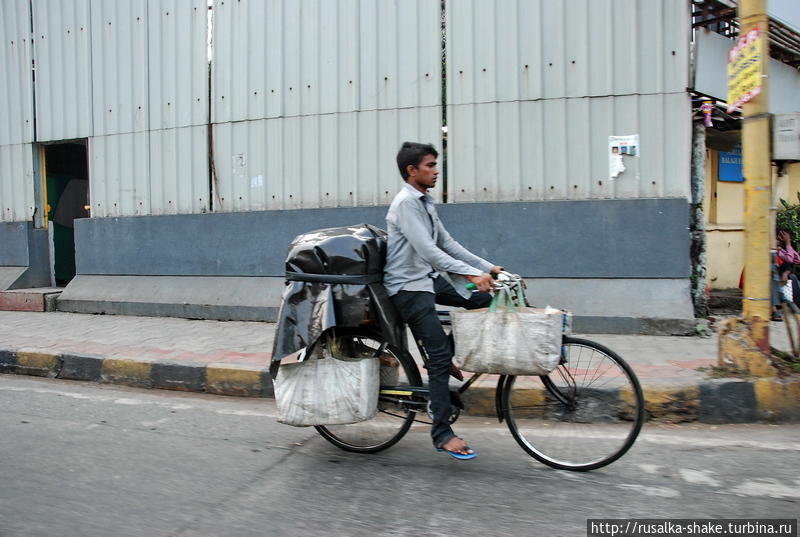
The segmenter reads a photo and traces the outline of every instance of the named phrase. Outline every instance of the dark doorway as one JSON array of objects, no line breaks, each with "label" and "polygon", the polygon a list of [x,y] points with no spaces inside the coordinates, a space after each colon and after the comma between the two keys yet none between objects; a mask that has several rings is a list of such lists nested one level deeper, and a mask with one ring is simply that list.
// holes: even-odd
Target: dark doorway
[{"label": "dark doorway", "polygon": [[43,167],[45,179],[47,225],[52,227],[52,239],[55,281],[57,286],[64,286],[72,280],[76,273],[74,229],[74,220],[88,217],[89,196],[87,154],[85,142],[69,142],[45,145]]}]

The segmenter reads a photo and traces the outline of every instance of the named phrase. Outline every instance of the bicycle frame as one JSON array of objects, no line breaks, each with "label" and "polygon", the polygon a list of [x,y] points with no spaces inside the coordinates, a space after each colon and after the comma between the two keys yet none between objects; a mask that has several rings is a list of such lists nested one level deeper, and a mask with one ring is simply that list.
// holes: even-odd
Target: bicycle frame
[{"label": "bicycle frame", "polygon": [[[525,377],[498,375],[495,393],[495,410],[499,422],[507,424],[515,440],[525,452],[547,465],[562,470],[587,471],[604,466],[618,459],[633,445],[645,416],[641,389],[630,366],[611,350],[589,340],[564,336],[562,340],[562,365],[548,376],[541,376],[533,389],[526,384]],[[430,391],[423,386],[420,365],[407,350],[394,346],[367,328],[352,334],[353,348],[333,346],[343,352],[354,351],[353,356],[393,356],[406,373],[408,381],[400,384],[399,377],[390,375],[380,389],[378,411],[385,417],[363,423],[316,427],[320,434],[339,448],[349,451],[370,453],[391,447],[408,432],[412,422],[430,424]],[[474,373],[450,390],[451,410],[447,419],[453,424],[459,417],[462,409],[461,396],[481,379],[486,379],[485,373]],[[608,371],[618,371],[619,375],[612,375],[609,379],[622,378],[621,387],[592,386],[598,375]],[[604,426],[609,433],[598,437],[595,428]],[[564,445],[563,436],[574,437],[576,443]],[[428,361],[424,348],[420,348],[423,363]],[[398,367],[392,361],[386,367]],[[531,391],[540,393],[531,398]]]},{"label": "bicycle frame", "polygon": [[[504,420],[504,409],[502,405],[502,396],[509,378],[507,375],[500,375],[495,391],[495,406],[497,418],[501,424]],[[574,394],[568,395],[555,388],[552,382],[548,377],[542,377],[543,384],[549,393],[565,405],[574,407]],[[497,280],[491,292],[509,282],[513,285],[525,287],[524,280],[516,275],[504,271],[496,276]],[[426,402],[429,395],[427,389],[422,390],[409,388],[399,391],[395,389],[381,390],[379,395],[402,395],[412,397],[422,396]],[[486,373],[475,373],[463,383],[456,392],[450,391],[457,396],[456,404],[460,409],[464,408],[460,398],[476,381]],[[426,366],[429,360],[427,352],[420,341],[414,340],[423,362]],[[438,317],[443,326],[450,326],[449,311],[437,310]],[[420,401],[407,401],[415,406],[420,406]],[[526,297],[523,305],[530,307],[529,303]],[[575,379],[569,379],[573,385]]]}]

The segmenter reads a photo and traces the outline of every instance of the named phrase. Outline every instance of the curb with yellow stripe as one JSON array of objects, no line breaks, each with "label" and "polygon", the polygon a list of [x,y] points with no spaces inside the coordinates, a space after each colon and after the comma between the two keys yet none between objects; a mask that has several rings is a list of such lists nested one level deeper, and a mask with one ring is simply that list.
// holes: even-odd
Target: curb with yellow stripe
[{"label": "curb with yellow stripe", "polygon": [[274,392],[267,367],[258,369],[227,364],[194,364],[163,362],[151,362],[120,358],[109,358],[87,355],[50,353],[23,349],[12,351],[0,350],[0,372],[63,379],[101,382],[147,388],[167,389],[224,395],[254,397],[271,397]]},{"label": "curb with yellow stripe", "polygon": [[[149,388],[167,389],[246,397],[273,397],[273,388],[267,367],[256,369],[228,364],[193,364],[162,362],[146,362],[134,360],[71,354],[56,354],[23,349],[15,351],[0,350],[0,373],[11,373],[63,379],[101,382]],[[741,379],[726,378],[703,381],[695,385],[672,387],[644,385],[643,389],[648,419],[663,422],[743,423],[766,422],[800,422],[800,379],[761,378]],[[462,396],[469,415],[495,416],[495,386],[473,387]],[[623,400],[626,394],[618,394]]]}]

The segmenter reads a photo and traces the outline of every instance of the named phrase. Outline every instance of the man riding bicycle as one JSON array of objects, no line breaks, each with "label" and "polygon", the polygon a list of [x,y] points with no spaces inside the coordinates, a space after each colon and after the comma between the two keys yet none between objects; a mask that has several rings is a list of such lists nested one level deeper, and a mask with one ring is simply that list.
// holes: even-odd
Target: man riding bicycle
[{"label": "man riding bicycle", "polygon": [[[437,165],[438,151],[430,144],[404,142],[397,155],[397,162],[400,173],[406,183],[394,199],[386,215],[388,238],[387,258],[384,270],[384,286],[393,304],[417,341],[421,341],[428,356],[429,391],[433,421],[431,433],[434,446],[459,459],[470,459],[478,455],[451,428],[449,421],[451,403],[448,382],[452,370],[459,377],[460,373],[452,364],[453,350],[451,340],[444,331],[436,312],[436,304],[474,309],[488,306],[491,298],[488,292],[493,280],[490,273],[500,273],[503,269],[471,253],[452,238],[438,218],[433,198],[427,192],[436,185],[439,172]],[[479,292],[471,295],[459,293],[446,277],[447,273],[465,277],[476,286]]]}]

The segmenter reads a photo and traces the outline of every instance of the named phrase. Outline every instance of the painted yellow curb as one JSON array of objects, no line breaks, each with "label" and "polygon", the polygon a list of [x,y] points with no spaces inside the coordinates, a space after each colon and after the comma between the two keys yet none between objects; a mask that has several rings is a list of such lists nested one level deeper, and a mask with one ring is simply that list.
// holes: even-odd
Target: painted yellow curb
[{"label": "painted yellow curb", "polygon": [[104,359],[101,372],[103,380],[140,386],[144,385],[147,386],[151,384],[151,363],[131,360],[117,359]]},{"label": "painted yellow curb", "polygon": [[759,379],[754,382],[755,393],[758,409],[761,416],[768,421],[781,421],[795,419],[800,415],[800,380],[763,379]]},{"label": "painted yellow curb", "polygon": [[767,355],[757,346],[751,334],[752,326],[741,319],[735,318],[730,318],[722,321],[719,327],[718,364],[722,367],[728,367],[732,366],[743,374],[758,377],[775,377],[778,372]]},{"label": "painted yellow curb", "polygon": [[51,375],[54,376],[58,373],[58,368],[60,361],[58,355],[54,354],[29,351],[17,351],[16,356],[16,365],[19,372],[30,375],[45,376]]},{"label": "painted yellow curb", "polygon": [[209,365],[206,369],[206,392],[221,395],[248,396],[256,396],[261,394],[262,390],[262,379],[263,371],[255,369],[245,368],[224,364],[219,364],[215,365]]},{"label": "painted yellow curb", "polygon": [[[700,391],[698,386],[673,387],[659,387],[645,386],[642,388],[645,404],[645,408],[652,418],[673,422],[692,421],[697,420],[697,409],[700,397]],[[620,396],[623,401],[632,406],[633,400],[633,392],[627,389],[620,392]]]}]

